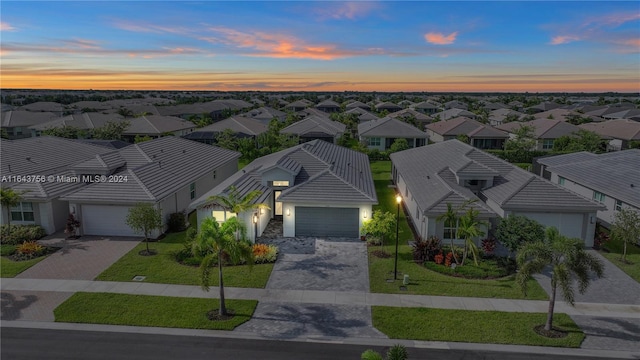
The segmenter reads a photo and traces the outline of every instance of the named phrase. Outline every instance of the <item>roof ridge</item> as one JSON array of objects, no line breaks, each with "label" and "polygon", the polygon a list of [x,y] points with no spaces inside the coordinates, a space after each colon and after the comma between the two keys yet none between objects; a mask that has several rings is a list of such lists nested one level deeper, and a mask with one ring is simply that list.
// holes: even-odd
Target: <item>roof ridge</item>
[{"label": "roof ridge", "polygon": [[234,121],[239,125],[244,128],[251,133],[255,133],[254,132],[239,121],[238,121],[237,117],[233,116],[232,119]]},{"label": "roof ridge", "polygon": [[[510,195],[501,202],[500,205],[501,207],[509,201],[517,194],[528,185],[536,178],[536,174],[531,174],[531,175],[527,181],[526,181],[520,186]],[[520,168],[514,168],[514,170],[520,169],[521,170]]]},{"label": "roof ridge", "polygon": [[[372,200],[376,200],[378,199],[374,199],[369,195],[363,192],[363,191],[353,184],[349,182],[341,176],[332,170],[335,166],[333,166],[327,170],[331,173],[336,177],[349,186],[353,188],[360,193],[366,197]],[[362,171],[360,169],[359,174],[363,175],[362,174]]]},{"label": "roof ridge", "polygon": [[151,199],[156,200],[156,199],[150,191],[139,178],[132,169],[129,169],[128,171],[130,175],[131,174],[134,179],[141,187],[145,192]]},{"label": "roof ridge", "polygon": [[140,146],[139,144],[133,144],[134,148],[142,155],[144,156],[148,163],[154,162],[153,161]]},{"label": "roof ridge", "polygon": [[161,134],[162,134],[158,128],[145,116],[147,115],[140,116],[157,132]]},{"label": "roof ridge", "polygon": [[102,166],[107,167],[107,164],[102,160],[104,159],[102,159],[100,154],[97,154],[96,157],[98,161]]},{"label": "roof ridge", "polygon": [[88,113],[83,113],[82,116],[85,121],[85,125],[89,125],[87,127],[90,129],[94,129],[95,127],[95,126]]}]

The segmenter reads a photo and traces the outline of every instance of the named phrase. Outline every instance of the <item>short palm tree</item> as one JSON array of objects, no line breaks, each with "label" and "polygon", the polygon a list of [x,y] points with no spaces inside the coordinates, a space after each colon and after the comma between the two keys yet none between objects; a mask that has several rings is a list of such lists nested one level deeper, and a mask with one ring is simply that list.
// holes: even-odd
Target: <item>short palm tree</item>
[{"label": "short palm tree", "polygon": [[214,264],[217,262],[219,274],[219,280],[220,304],[219,315],[224,316],[228,315],[225,302],[224,290],[223,269],[226,255],[231,263],[237,263],[244,260],[251,266],[253,263],[253,255],[252,248],[246,241],[237,241],[234,234],[239,233],[242,240],[246,239],[246,230],[244,226],[235,216],[220,224],[213,218],[208,218],[203,221],[200,231],[197,237],[192,250],[193,254],[204,255],[200,264],[201,276],[200,278],[202,289],[208,292],[211,280],[211,270]]},{"label": "short palm tree", "polygon": [[408,359],[408,354],[406,349],[403,345],[397,344],[389,349],[387,353],[385,358],[379,353],[375,351],[370,349],[365,351],[361,356],[361,360],[404,360]]},{"label": "short palm tree", "polygon": [[7,225],[8,223],[7,230],[7,236],[9,236],[11,232],[11,208],[19,205],[22,200],[22,195],[26,192],[16,191],[10,188],[0,188],[0,204],[7,209]]},{"label": "short palm tree", "polygon": [[526,296],[527,284],[533,274],[542,273],[546,267],[551,267],[551,291],[547,319],[544,329],[551,332],[557,287],[561,288],[565,302],[574,305],[574,290],[572,284],[573,277],[578,280],[578,289],[581,294],[585,292],[590,282],[590,272],[595,273],[597,277],[602,277],[604,267],[602,262],[594,255],[585,251],[582,242],[578,239],[569,238],[560,234],[554,226],[546,229],[545,239],[523,244],[517,254],[517,262],[520,269],[515,279]]},{"label": "short palm tree", "polygon": [[[231,186],[226,196],[223,194],[210,196],[207,200],[208,203],[214,203],[219,205],[226,210],[239,216],[240,213],[251,210],[266,209],[271,209],[266,203],[254,203],[254,200],[262,194],[262,191],[256,190],[251,191],[242,197],[239,190],[235,186]],[[239,240],[239,234],[236,232],[236,240]]]},{"label": "short palm tree", "polygon": [[461,264],[463,266],[469,251],[471,251],[475,264],[477,267],[479,253],[477,245],[475,243],[474,239],[484,235],[485,234],[480,227],[486,227],[486,223],[477,219],[479,211],[472,208],[469,208],[465,214],[460,219],[460,223],[458,231],[459,235],[465,239],[465,247]]},{"label": "short palm tree", "polygon": [[457,258],[455,249],[454,244],[454,238],[457,238],[458,232],[459,222],[458,209],[454,209],[452,203],[447,203],[447,211],[437,217],[436,221],[443,221],[445,225],[449,224],[449,227],[455,225],[455,229],[454,232],[453,237],[450,237],[450,247],[455,263],[460,264]]}]

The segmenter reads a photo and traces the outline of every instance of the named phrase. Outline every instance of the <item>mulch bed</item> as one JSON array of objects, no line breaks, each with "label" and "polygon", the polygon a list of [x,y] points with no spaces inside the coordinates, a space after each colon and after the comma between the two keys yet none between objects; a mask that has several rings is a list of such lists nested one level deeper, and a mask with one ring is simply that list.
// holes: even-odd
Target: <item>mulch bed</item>
[{"label": "mulch bed", "polygon": [[13,261],[25,261],[49,255],[55,252],[60,249],[60,247],[44,246],[44,250],[42,251],[38,254],[37,255],[33,254],[25,255],[27,254],[20,254],[16,252],[11,255],[7,257]]},{"label": "mulch bed", "polygon": [[157,254],[157,251],[152,249],[151,248],[148,252],[146,249],[144,250],[139,251],[139,255],[144,256],[152,256]]},{"label": "mulch bed", "polygon": [[371,252],[371,254],[379,258],[390,258],[391,256],[391,254],[382,250],[375,250]]},{"label": "mulch bed", "polygon": [[549,331],[548,331],[544,329],[545,325],[539,325],[534,328],[534,329],[537,334],[548,338],[563,338],[567,336],[568,336],[568,332],[562,330],[557,328],[551,327],[553,328]]},{"label": "mulch bed", "polygon": [[212,321],[226,321],[232,319],[235,315],[235,311],[231,309],[227,309],[227,315],[220,315],[219,313],[219,309],[215,309],[210,311],[207,313],[207,318]]}]

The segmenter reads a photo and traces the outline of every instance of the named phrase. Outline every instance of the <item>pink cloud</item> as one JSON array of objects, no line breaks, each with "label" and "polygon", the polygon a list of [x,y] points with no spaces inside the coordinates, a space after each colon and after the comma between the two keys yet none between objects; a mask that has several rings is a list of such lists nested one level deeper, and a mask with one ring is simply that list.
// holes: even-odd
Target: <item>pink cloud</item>
[{"label": "pink cloud", "polygon": [[15,31],[16,29],[16,28],[5,22],[0,22],[0,31]]},{"label": "pink cloud", "polygon": [[450,34],[445,36],[444,34],[435,32],[430,32],[426,34],[425,33],[424,37],[427,42],[434,44],[440,45],[444,45],[453,44],[455,41],[458,34],[458,32],[454,32]]},{"label": "pink cloud", "polygon": [[321,8],[317,8],[313,11],[322,19],[348,19],[353,20],[360,17],[364,17],[376,10],[381,9],[381,5],[379,3],[367,1],[351,1],[349,2],[323,2]]},{"label": "pink cloud", "polygon": [[615,13],[607,15],[589,19],[582,25],[586,27],[595,26],[619,26],[625,23],[633,21],[640,20],[640,12],[636,13]]},{"label": "pink cloud", "polygon": [[550,44],[555,45],[565,44],[568,43],[581,40],[580,37],[571,35],[565,35],[561,36],[556,36],[552,38]]},{"label": "pink cloud", "polygon": [[179,27],[164,26],[146,23],[135,23],[129,22],[125,20],[117,20],[112,23],[114,27],[119,29],[133,32],[154,33],[165,33],[182,34],[186,34],[190,32],[187,28]]}]

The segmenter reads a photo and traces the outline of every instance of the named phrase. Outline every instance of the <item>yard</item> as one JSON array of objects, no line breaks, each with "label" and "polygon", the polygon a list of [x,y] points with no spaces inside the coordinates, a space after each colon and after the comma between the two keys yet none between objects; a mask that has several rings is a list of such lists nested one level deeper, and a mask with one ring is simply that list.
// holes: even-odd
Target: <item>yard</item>
[{"label": "yard", "polygon": [[[158,252],[156,256],[142,256],[138,253],[147,246],[143,243],[137,246],[97,277],[96,280],[111,281],[131,281],[136,276],[146,276],[144,282],[172,284],[199,285],[200,273],[199,267],[183,265],[175,260],[172,254],[183,249],[184,245],[185,232],[167,234],[164,238],[157,242],[149,243],[150,248]],[[272,271],[273,264],[257,264],[251,267],[244,265],[223,267],[225,286],[238,287],[264,288]],[[217,271],[210,281],[212,286],[218,286]],[[190,226],[196,226],[195,212],[190,215]]]},{"label": "yard", "polygon": [[627,245],[627,253],[626,257],[627,263],[622,263],[621,258],[623,247],[623,242],[611,239],[602,246],[608,251],[601,250],[600,254],[606,258],[622,270],[631,277],[640,283],[640,247],[636,245],[630,244]]},{"label": "yard", "polygon": [[101,324],[164,327],[221,330],[231,330],[250,319],[257,305],[257,301],[251,300],[226,300],[227,309],[234,310],[235,316],[231,319],[224,321],[212,321],[207,318],[207,312],[219,307],[219,299],[186,298],[106,293],[89,293],[79,292],[72,296],[54,310],[55,322],[62,322]]},{"label": "yard", "polygon": [[12,278],[46,258],[46,255],[38,257],[33,259],[20,261],[15,261],[7,257],[12,254],[16,251],[16,245],[0,245],[1,254],[0,261],[0,277],[7,278]]},{"label": "yard", "polygon": [[[405,291],[399,290],[399,282],[389,283],[385,280],[393,277],[395,245],[395,236],[391,239],[385,239],[384,250],[393,256],[384,259],[371,255],[372,251],[381,248],[375,245],[369,248],[370,255],[369,267],[370,287],[372,292],[451,296],[526,299],[542,300],[547,299],[547,295],[535,280],[531,280],[529,284],[528,295],[524,296],[517,285],[513,276],[492,280],[477,280],[467,279],[445,275],[429,270],[413,261],[411,246],[407,243],[414,238],[403,211],[401,211],[399,230],[398,273],[409,275],[410,283]],[[373,209],[390,211],[395,215],[397,210],[394,198],[394,189],[389,187],[391,176],[391,161],[377,161],[371,163],[371,167],[378,197],[379,204]],[[403,275],[399,275],[400,280]]]}]

